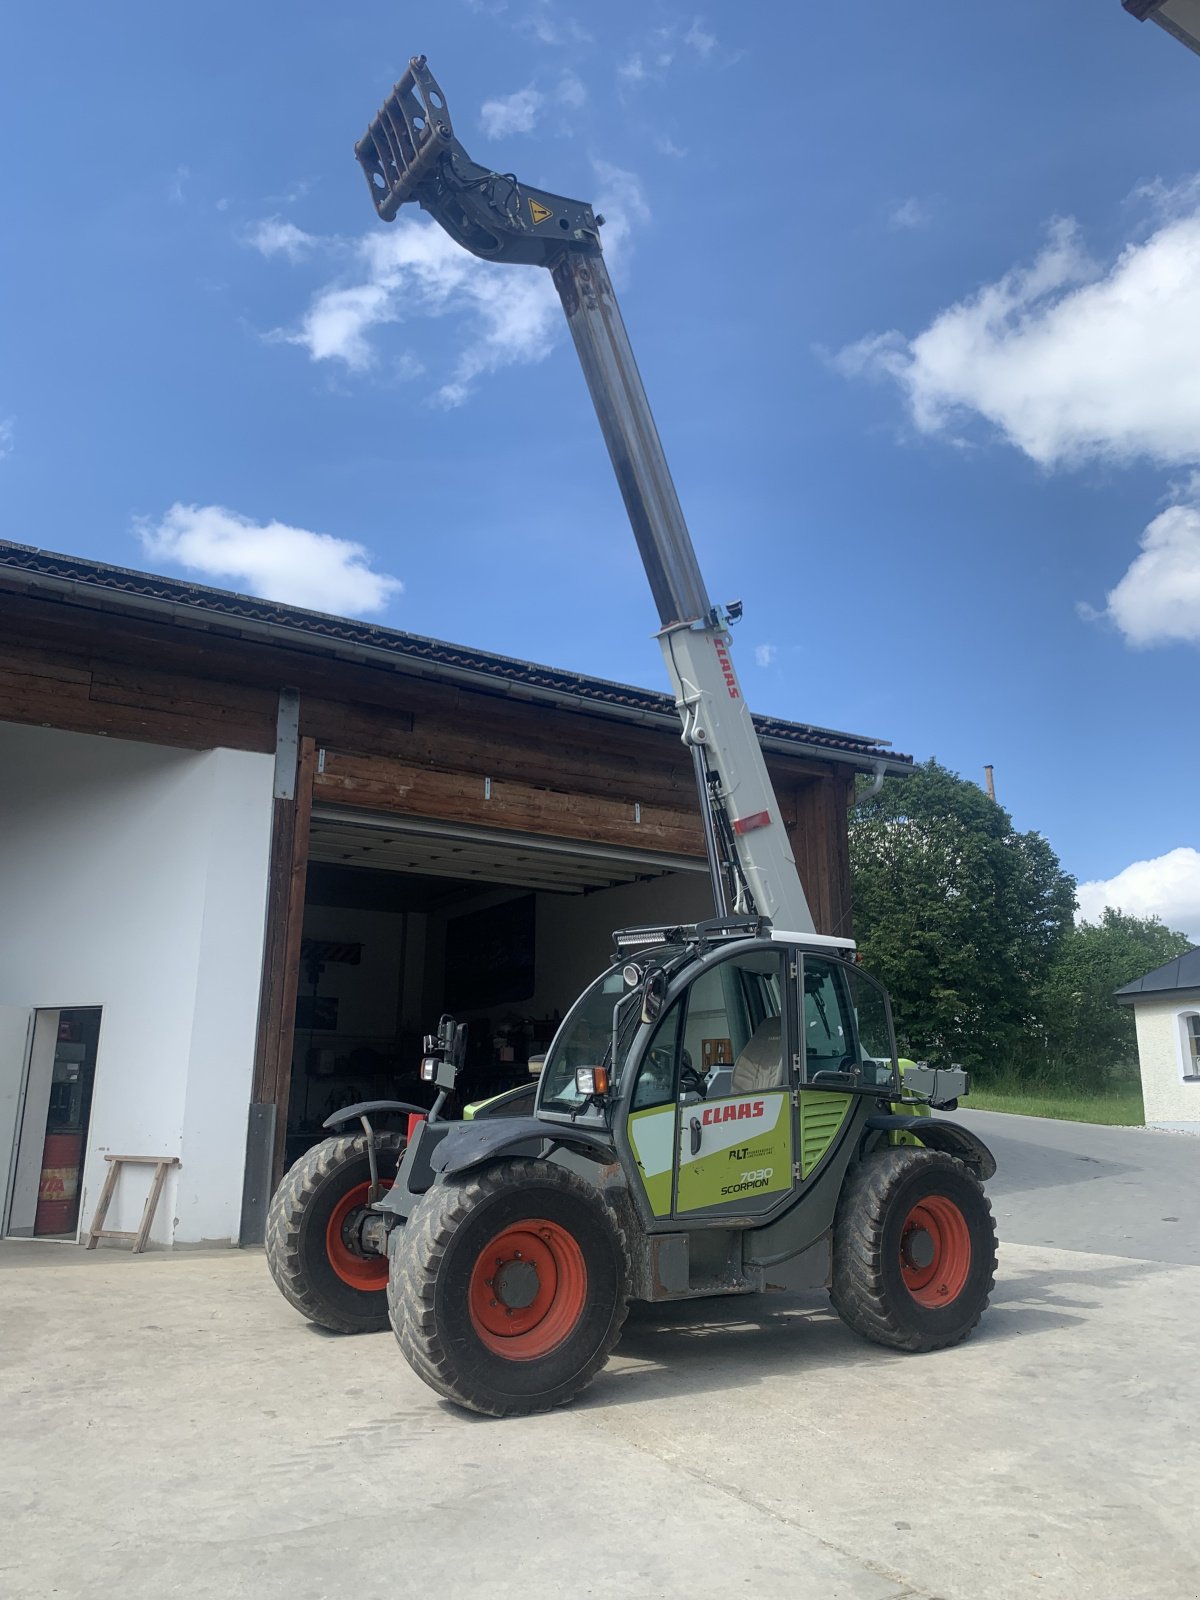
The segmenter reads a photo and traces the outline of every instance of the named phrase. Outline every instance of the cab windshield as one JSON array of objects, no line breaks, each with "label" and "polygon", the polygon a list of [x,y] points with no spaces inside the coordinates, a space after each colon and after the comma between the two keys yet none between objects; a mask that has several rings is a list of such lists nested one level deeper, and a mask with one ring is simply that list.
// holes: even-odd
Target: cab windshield
[{"label": "cab windshield", "polygon": [[[600,977],[581,997],[564,1021],[550,1049],[541,1077],[539,1108],[571,1114],[580,1111],[585,1099],[575,1088],[575,1070],[582,1066],[608,1066],[615,1087],[634,1030],[640,1018],[639,991],[626,986],[620,968],[614,968]],[[616,1057],[614,1061],[614,1038],[616,1042]]]}]

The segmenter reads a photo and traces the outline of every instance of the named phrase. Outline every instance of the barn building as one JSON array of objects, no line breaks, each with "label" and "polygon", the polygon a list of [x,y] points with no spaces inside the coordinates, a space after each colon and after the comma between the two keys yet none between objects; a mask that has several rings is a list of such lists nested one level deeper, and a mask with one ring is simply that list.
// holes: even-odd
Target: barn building
[{"label": "barn building", "polygon": [[[692,773],[669,697],[379,627],[0,542],[0,906],[0,1193],[4,1234],[72,1238],[89,1225],[111,1154],[175,1157],[150,1235],[156,1245],[260,1240],[268,1193],[287,1163],[314,1143],[329,1112],[373,1096],[422,1097],[413,1074],[422,1035],[446,1009],[470,1022],[471,1086],[479,1094],[519,1081],[581,985],[605,965],[613,927],[669,916],[694,920],[711,906]],[[881,741],[760,718],[761,740],[819,932],[851,931],[847,815],[857,775],[909,770]],[[131,1230],[139,1220],[150,1169],[124,1169],[107,1225]]]}]

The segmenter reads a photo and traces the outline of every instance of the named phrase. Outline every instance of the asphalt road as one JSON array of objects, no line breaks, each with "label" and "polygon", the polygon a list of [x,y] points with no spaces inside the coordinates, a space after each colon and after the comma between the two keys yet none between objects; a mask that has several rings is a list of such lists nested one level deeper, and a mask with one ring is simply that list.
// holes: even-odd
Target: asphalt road
[{"label": "asphalt road", "polygon": [[1136,1128],[1109,1127],[963,1110],[951,1115],[980,1135],[996,1156],[999,1170],[987,1186],[1003,1241],[1109,1254],[1157,1262],[1200,1265],[1200,1137]]}]

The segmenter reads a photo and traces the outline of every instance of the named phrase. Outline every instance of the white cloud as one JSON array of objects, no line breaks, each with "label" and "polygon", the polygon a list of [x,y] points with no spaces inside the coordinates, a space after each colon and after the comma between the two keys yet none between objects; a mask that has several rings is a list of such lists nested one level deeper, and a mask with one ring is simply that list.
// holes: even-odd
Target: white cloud
[{"label": "white cloud", "polygon": [[627,258],[630,238],[637,224],[645,224],[650,219],[650,210],[641,181],[637,174],[595,158],[592,163],[599,185],[596,195],[595,210],[606,218],[603,234],[604,253],[611,269],[619,271]]},{"label": "white cloud", "polygon": [[627,86],[636,87],[647,81],[650,75],[645,65],[641,51],[634,51],[617,67],[617,76],[620,83]]},{"label": "white cloud", "polygon": [[298,260],[311,251],[320,241],[292,223],[276,217],[270,217],[256,224],[246,235],[246,241],[267,258],[281,253],[293,261]]},{"label": "white cloud", "polygon": [[773,644],[767,643],[755,646],[755,660],[758,667],[763,668],[770,667],[775,661],[777,657],[777,647]]},{"label": "white cloud", "polygon": [[11,454],[14,447],[15,427],[15,419],[10,417],[6,419],[0,419],[0,461]]},{"label": "white cloud", "polygon": [[678,146],[668,135],[658,135],[655,140],[655,146],[660,154],[673,158],[682,158],[686,156],[687,152],[686,148]]},{"label": "white cloud", "polygon": [[1192,184],[1158,194],[1159,225],[1144,238],[1130,242],[1108,266],[1097,265],[1086,255],[1073,221],[1055,222],[1046,246],[1030,266],[1018,267],[942,312],[914,339],[894,331],[845,348],[834,361],[844,373],[880,373],[899,384],[919,430],[936,434],[970,413],[985,418],[1012,444],[1043,465],[1073,464],[1091,458],[1192,464],[1200,456],[1200,194]]},{"label": "white cloud", "polygon": [[926,225],[931,220],[928,206],[915,196],[911,196],[892,206],[888,219],[890,228],[901,231],[918,229]]},{"label": "white cloud", "polygon": [[175,503],[156,525],[144,519],[136,527],[147,555],[212,579],[239,584],[257,596],[341,615],[364,615],[384,610],[392,596],[403,591],[401,580],[371,570],[369,552],[359,543],[273,521],[262,525],[220,506],[191,506]]},{"label": "white cloud", "polygon": [[480,109],[480,122],[486,137],[495,139],[514,134],[530,133],[535,126],[544,103],[543,95],[531,86],[504,97],[486,101]]},{"label": "white cloud", "polygon": [[[457,317],[464,332],[458,355],[435,395],[447,407],[462,404],[479,378],[506,365],[538,362],[550,352],[564,327],[560,306],[549,274],[475,259],[434,223],[405,218],[386,231],[374,230],[353,241],[303,235],[309,249],[324,248],[354,262],[354,270],[318,290],[295,328],[272,331],[269,339],[303,347],[314,361],[338,361],[353,372],[365,372],[377,363],[372,335],[384,325],[434,317]],[[605,215],[604,251],[617,272],[628,256],[630,234],[651,215],[640,181],[634,173],[602,161],[593,162],[597,178],[596,209]],[[424,369],[412,351],[390,354],[393,374],[407,378]]]},{"label": "white cloud", "polygon": [[1077,920],[1098,921],[1106,906],[1140,917],[1158,915],[1169,928],[1184,931],[1193,942],[1200,943],[1200,851],[1191,847],[1178,847],[1154,859],[1134,862],[1109,880],[1096,880],[1079,885]]},{"label": "white cloud", "polygon": [[185,165],[180,165],[174,170],[168,186],[167,197],[170,203],[182,206],[185,202],[185,186],[191,176],[190,169]]},{"label": "white cloud", "polygon": [[683,36],[683,42],[692,49],[703,59],[707,59],[716,47],[718,42],[716,36],[704,29],[701,18],[697,17],[693,21],[689,29]]},{"label": "white cloud", "polygon": [[560,79],[555,92],[555,97],[558,103],[569,109],[580,109],[588,99],[586,87],[577,75],[567,70]]},{"label": "white cloud", "polygon": [[1200,503],[1200,482],[1193,478],[1187,503],[1172,504],[1149,523],[1140,539],[1141,550],[1115,588],[1108,593],[1106,609],[1100,613],[1085,605],[1078,607],[1082,616],[1091,622],[1105,616],[1114,623],[1131,646],[1140,647],[1180,642],[1200,644]]},{"label": "white cloud", "polygon": [[[375,352],[367,336],[382,324],[458,312],[466,315],[467,343],[437,395],[444,405],[460,405],[479,376],[511,363],[538,361],[548,353],[558,332],[559,304],[548,273],[520,271],[475,259],[433,223],[403,220],[386,232],[372,232],[360,238],[354,250],[365,280],[350,285],[336,284],[318,291],[295,332],[274,335],[306,348],[314,361],[339,360],[353,371],[364,371],[375,363]],[[415,370],[414,359],[401,357],[407,374]]]},{"label": "white cloud", "polygon": [[593,36],[577,20],[557,13],[552,0],[533,0],[530,9],[519,16],[514,24],[518,31],[532,34],[539,42],[549,45],[585,45],[593,43]]}]

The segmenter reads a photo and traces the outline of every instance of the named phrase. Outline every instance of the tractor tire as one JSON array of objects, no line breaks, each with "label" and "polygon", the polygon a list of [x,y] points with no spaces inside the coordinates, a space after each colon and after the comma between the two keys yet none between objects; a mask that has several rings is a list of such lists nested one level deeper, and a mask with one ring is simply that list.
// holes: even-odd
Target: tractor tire
[{"label": "tractor tire", "polygon": [[942,1151],[899,1146],[867,1157],[845,1180],[834,1223],[831,1300],[840,1317],[852,1329],[875,1343],[911,1353],[947,1348],[965,1339],[979,1322],[993,1288],[997,1259],[996,1233],[990,1204],[977,1180],[962,1162]]},{"label": "tractor tire", "polygon": [[540,1160],[510,1158],[452,1180],[440,1180],[420,1199],[400,1237],[393,1241],[388,1296],[393,1331],[411,1368],[440,1395],[463,1408],[494,1417],[531,1414],[569,1402],[596,1376],[616,1344],[626,1317],[629,1277],[627,1245],[620,1223],[598,1189],[573,1172]]},{"label": "tractor tire", "polygon": [[[386,1257],[360,1255],[347,1244],[341,1228],[355,1210],[365,1205],[371,1179],[366,1133],[329,1138],[309,1151],[287,1171],[272,1200],[266,1226],[266,1256],[271,1275],[284,1297],[310,1321],[331,1331],[350,1334],[380,1331],[388,1326]],[[406,1141],[400,1133],[384,1131],[375,1134],[381,1183],[390,1188]]]}]

